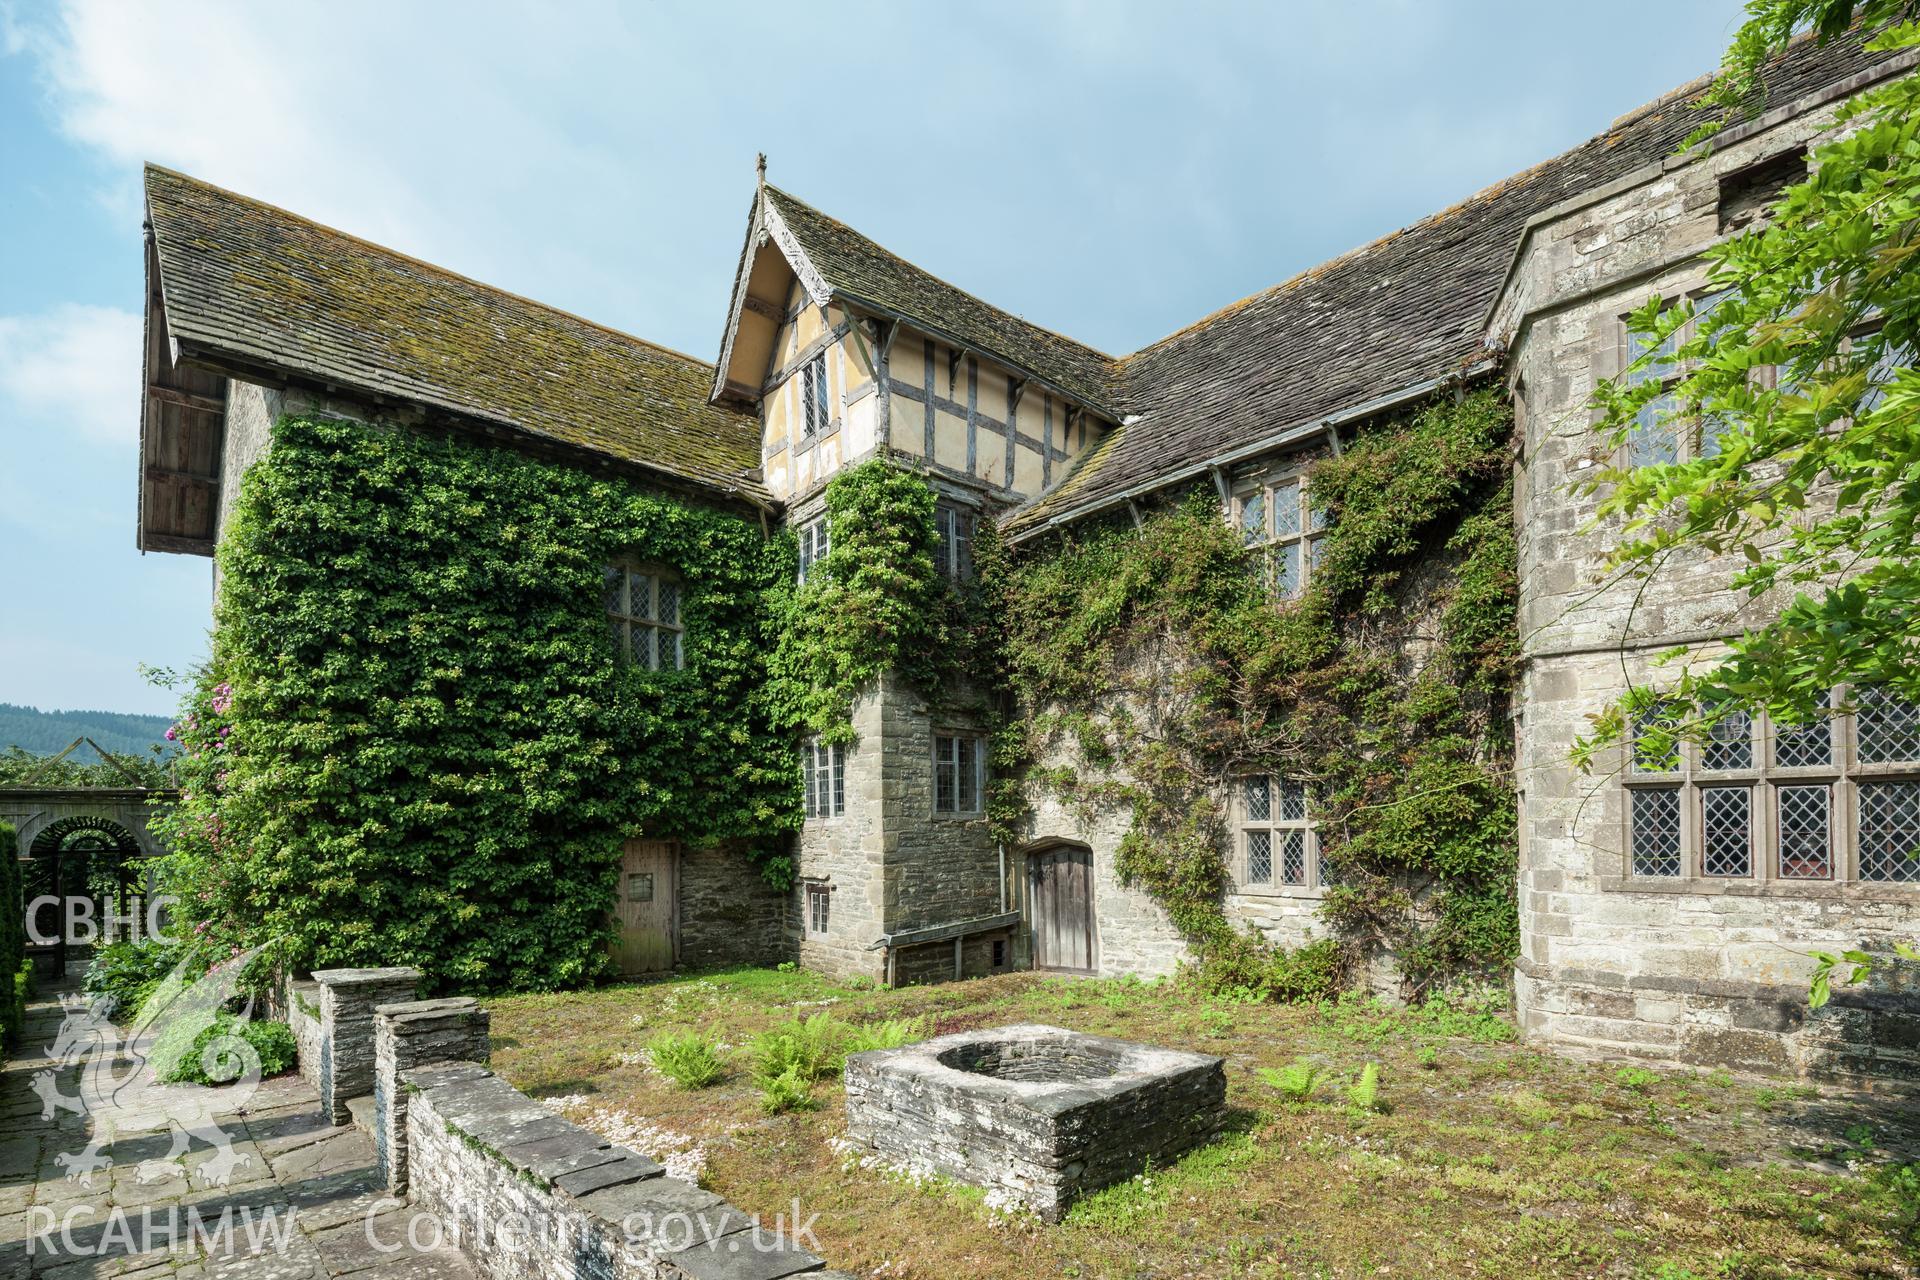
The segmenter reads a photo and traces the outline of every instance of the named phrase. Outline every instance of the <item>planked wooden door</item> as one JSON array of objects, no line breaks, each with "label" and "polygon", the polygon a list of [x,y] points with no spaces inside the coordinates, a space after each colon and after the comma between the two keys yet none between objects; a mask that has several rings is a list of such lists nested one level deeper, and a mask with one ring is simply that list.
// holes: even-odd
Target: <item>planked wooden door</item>
[{"label": "planked wooden door", "polygon": [[1029,855],[1029,898],[1033,936],[1033,960],[1035,968],[1089,974],[1094,968],[1093,886],[1089,850],[1062,845]]},{"label": "planked wooden door", "polygon": [[675,960],[678,848],[674,842],[635,839],[625,842],[615,910],[620,933],[614,947],[614,959],[621,975],[632,976],[670,970]]}]

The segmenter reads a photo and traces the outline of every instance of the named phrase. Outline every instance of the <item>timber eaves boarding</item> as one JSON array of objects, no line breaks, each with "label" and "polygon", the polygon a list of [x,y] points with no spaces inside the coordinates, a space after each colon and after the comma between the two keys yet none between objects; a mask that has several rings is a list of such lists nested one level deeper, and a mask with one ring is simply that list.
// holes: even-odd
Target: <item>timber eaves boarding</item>
[{"label": "timber eaves boarding", "polygon": [[[1372,414],[1494,364],[1486,322],[1531,219],[1666,160],[1700,121],[1696,81],[1617,121],[1607,132],[1421,221],[1230,306],[1118,360],[1007,313],[901,259],[861,234],[772,185],[759,189],[732,308],[737,322],[755,227],[768,226],[815,306],[838,304],[908,325],[1017,369],[1070,402],[1115,424],[1064,478],[1005,518],[1015,540],[1248,455]],[[174,363],[414,404],[481,427],[573,449],[769,508],[760,466],[761,422],[716,366],[483,284],[156,165],[147,168],[146,192],[156,307]],[[1769,102],[1781,105],[1887,74],[1891,61],[1848,40],[1823,47],[1801,41],[1767,75]],[[143,507],[156,470],[151,448],[143,459]],[[165,396],[193,412],[194,394]]]}]

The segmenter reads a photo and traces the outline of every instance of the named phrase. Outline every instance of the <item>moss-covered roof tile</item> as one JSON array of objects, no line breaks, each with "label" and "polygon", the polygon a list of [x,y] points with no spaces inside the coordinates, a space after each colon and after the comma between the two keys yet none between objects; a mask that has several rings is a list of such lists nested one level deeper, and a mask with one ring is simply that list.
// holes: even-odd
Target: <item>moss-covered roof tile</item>
[{"label": "moss-covered roof tile", "polygon": [[766,495],[751,473],[760,465],[760,424],[755,416],[710,404],[712,365],[489,286],[168,169],[147,167],[147,203],[171,335],[196,355],[233,368],[279,370],[293,378],[426,405],[757,499]]}]

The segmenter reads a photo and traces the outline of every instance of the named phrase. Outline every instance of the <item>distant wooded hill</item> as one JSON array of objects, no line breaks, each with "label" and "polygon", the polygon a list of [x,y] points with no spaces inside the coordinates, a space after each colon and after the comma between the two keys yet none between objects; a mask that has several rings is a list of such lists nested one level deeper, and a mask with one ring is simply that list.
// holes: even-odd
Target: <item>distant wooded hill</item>
[{"label": "distant wooded hill", "polygon": [[[89,737],[107,751],[146,756],[152,746],[164,743],[164,735],[171,722],[170,717],[95,711],[43,711],[30,707],[0,702],[0,751],[11,745],[42,756],[60,751],[81,736]],[[83,746],[81,751],[89,761],[94,755]]]}]

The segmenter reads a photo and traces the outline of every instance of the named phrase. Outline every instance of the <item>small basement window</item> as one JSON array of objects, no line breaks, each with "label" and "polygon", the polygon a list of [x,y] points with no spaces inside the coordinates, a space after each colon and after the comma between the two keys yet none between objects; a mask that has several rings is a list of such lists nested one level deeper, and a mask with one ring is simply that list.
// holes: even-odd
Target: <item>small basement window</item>
[{"label": "small basement window", "polygon": [[1743,229],[1758,221],[1789,187],[1805,180],[1808,175],[1808,160],[1805,152],[1796,151],[1784,153],[1722,176],[1719,181],[1719,232],[1725,234]]}]

